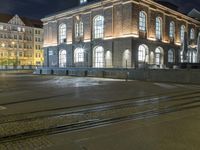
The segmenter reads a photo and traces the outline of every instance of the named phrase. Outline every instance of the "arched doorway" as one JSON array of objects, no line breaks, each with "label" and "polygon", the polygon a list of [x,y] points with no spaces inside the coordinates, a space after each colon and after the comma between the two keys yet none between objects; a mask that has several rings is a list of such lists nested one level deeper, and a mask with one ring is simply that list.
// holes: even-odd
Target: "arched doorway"
[{"label": "arched doorway", "polygon": [[160,47],[159,47],[155,49],[155,64],[158,65],[162,65],[164,62],[163,55],[164,57],[163,53],[163,49]]},{"label": "arched doorway", "polygon": [[138,51],[138,62],[141,63],[149,63],[149,51],[147,45],[143,44],[139,46]]},{"label": "arched doorway", "polygon": [[59,67],[62,68],[66,67],[67,59],[67,54],[66,50],[60,50],[59,53]]},{"label": "arched doorway", "polygon": [[122,57],[122,67],[125,68],[131,68],[131,54],[130,49],[129,51],[128,49],[124,51]]},{"label": "arched doorway", "polygon": [[74,51],[74,63],[83,63],[85,59],[85,52],[83,48],[76,48]]}]

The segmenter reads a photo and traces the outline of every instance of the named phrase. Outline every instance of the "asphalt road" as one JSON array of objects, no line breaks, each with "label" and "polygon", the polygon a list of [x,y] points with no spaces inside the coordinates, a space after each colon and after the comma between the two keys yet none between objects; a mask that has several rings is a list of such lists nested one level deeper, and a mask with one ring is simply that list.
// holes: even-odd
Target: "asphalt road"
[{"label": "asphalt road", "polygon": [[[75,150],[166,150],[199,150],[200,144],[199,136],[200,132],[200,112],[199,108],[200,104],[200,85],[187,85],[167,83],[159,83],[136,81],[129,81],[110,79],[88,78],[49,76],[37,76],[25,74],[23,75],[1,74],[0,79],[0,138],[0,149],[17,150],[25,149],[30,150],[44,149],[47,150],[64,150],[68,149]],[[92,123],[96,121],[101,123],[101,125],[92,124],[93,128],[81,126],[83,130],[70,130],[62,132],[58,134],[41,134],[38,136],[19,139],[11,138],[16,135],[24,133],[32,134],[32,131],[42,131],[51,127],[57,131],[57,127],[92,120]],[[6,142],[2,140],[10,136],[11,140]],[[109,122],[101,122],[107,118]],[[69,111],[74,112],[69,115]],[[119,117],[127,119],[117,119]],[[109,121],[114,119],[115,122]],[[67,128],[71,129],[71,126]]]}]

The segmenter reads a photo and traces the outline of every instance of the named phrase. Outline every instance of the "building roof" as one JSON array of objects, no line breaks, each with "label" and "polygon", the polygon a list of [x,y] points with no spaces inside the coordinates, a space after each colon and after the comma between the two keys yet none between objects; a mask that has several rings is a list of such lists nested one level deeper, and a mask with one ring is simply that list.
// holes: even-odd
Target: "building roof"
[{"label": "building roof", "polygon": [[0,13],[0,22],[7,23],[15,16],[8,14]]},{"label": "building roof", "polygon": [[198,11],[199,10],[193,9],[188,13],[188,17],[189,16],[195,19],[200,21],[200,12]]},{"label": "building roof", "polygon": [[[19,17],[23,22],[26,26],[40,28],[44,27],[43,26],[42,22],[39,20],[32,19],[20,16]],[[15,15],[8,14],[2,13],[0,13],[0,22],[4,23],[8,23]]]}]

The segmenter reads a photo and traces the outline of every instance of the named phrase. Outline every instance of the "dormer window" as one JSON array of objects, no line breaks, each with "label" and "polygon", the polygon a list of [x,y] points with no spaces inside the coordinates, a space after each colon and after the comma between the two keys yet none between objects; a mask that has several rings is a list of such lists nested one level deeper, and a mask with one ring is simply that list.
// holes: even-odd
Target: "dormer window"
[{"label": "dormer window", "polygon": [[80,0],[80,3],[81,5],[87,3],[87,0]]}]

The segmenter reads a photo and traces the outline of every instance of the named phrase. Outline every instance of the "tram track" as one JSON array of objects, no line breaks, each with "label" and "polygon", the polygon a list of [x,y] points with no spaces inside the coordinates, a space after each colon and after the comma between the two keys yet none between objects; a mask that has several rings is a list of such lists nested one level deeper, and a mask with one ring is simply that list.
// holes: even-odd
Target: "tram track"
[{"label": "tram track", "polygon": [[[196,91],[197,92],[188,92],[187,95],[182,95],[180,94],[173,97],[171,96],[166,97],[161,100],[155,99],[154,101],[150,98],[145,100],[128,103],[122,103],[111,105],[98,106],[89,108],[85,108],[81,110],[75,110],[63,113],[51,114],[43,116],[37,116],[37,117],[15,120],[8,122],[1,122],[0,127],[4,126],[10,126],[10,132],[6,133],[5,129],[5,134],[0,133],[0,144],[2,143],[24,139],[29,138],[45,135],[49,135],[64,132],[68,132],[95,127],[98,127],[103,125],[107,125],[118,122],[132,120],[136,120],[144,118],[148,118],[179,111],[182,111],[186,109],[190,109],[200,107],[200,93]],[[18,126],[23,130],[12,132],[13,127]],[[28,125],[33,125],[33,127],[28,128]],[[148,103],[151,107],[145,107]],[[167,102],[168,104],[161,105]],[[139,106],[142,109],[138,109]],[[24,124],[24,130],[22,127]],[[174,104],[172,103],[177,102]]]},{"label": "tram track", "polygon": [[[162,103],[172,102],[181,100],[181,101],[189,99],[197,98],[197,96],[200,96],[200,91],[193,91],[191,92],[177,93],[173,95],[169,96],[162,96],[160,95],[156,97],[152,97],[148,98],[144,97],[140,98],[126,99],[112,101],[106,102],[96,103],[90,104],[80,105],[69,107],[63,107],[38,111],[34,111],[26,113],[20,113],[13,115],[8,115],[0,117],[0,124],[7,123],[11,123],[16,121],[20,121],[33,120],[38,118],[43,119],[41,118],[52,117],[59,115],[67,115],[81,113],[85,112],[86,110],[92,112],[96,111],[101,111],[106,109],[111,108],[114,106],[117,106],[118,108],[123,107],[136,107],[148,105],[153,105],[157,103],[161,104]],[[46,115],[40,115],[38,116],[39,113],[49,113]],[[21,119],[12,119],[15,118],[19,118],[21,117],[23,118]],[[35,117],[34,114],[37,114]],[[25,118],[22,117],[23,116],[25,116]]]},{"label": "tram track", "polygon": [[[18,101],[13,101],[13,100],[10,102],[4,103],[0,103],[0,106],[7,106],[17,104],[32,102],[42,101],[54,98],[58,98],[70,96],[74,94],[73,91],[72,93],[62,94],[48,96],[33,98],[20,100]],[[183,90],[171,92],[168,92],[158,93],[150,95],[142,96],[137,96],[133,98],[131,98],[117,99],[108,101],[107,103],[117,102],[130,100],[131,99],[136,99],[143,98],[156,97],[164,95],[174,94],[175,92],[175,94],[184,92],[188,92],[188,89],[185,89]],[[106,102],[100,102],[98,103],[94,103],[97,104],[106,103]],[[194,90],[194,92],[196,91],[200,91],[200,90]],[[92,103],[91,105],[93,105]]]},{"label": "tram track", "polygon": [[0,144],[8,142],[10,142],[31,138],[47,135],[52,135],[61,133],[66,132],[71,132],[86,129],[98,127],[102,126],[106,126],[112,124],[127,121],[138,120],[146,118],[151,118],[153,117],[162,115],[190,109],[199,108],[200,106],[200,104],[196,105],[190,105],[187,103],[188,104],[181,105],[177,107],[176,105],[167,107],[168,108],[156,109],[151,109],[146,111],[140,112],[138,112],[134,114],[116,117],[104,119],[100,119],[86,120],[81,122],[70,124],[59,125],[59,126],[49,128],[37,130],[33,130],[33,131],[16,134],[2,137],[0,137]]}]

